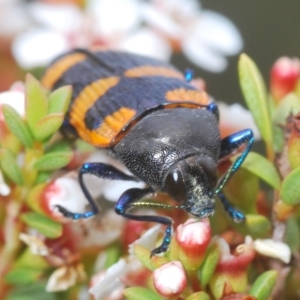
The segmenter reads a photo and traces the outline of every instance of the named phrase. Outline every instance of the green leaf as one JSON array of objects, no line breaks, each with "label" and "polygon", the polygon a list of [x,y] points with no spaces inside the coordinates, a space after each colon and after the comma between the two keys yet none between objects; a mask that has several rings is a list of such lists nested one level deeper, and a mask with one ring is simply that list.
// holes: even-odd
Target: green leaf
[{"label": "green leaf", "polygon": [[209,300],[211,299],[209,295],[206,293],[202,291],[201,292],[197,292],[191,295],[187,298],[185,299],[188,300]]},{"label": "green leaf", "polygon": [[271,229],[271,225],[269,220],[265,217],[261,215],[259,215],[253,214],[255,215],[248,214],[250,215],[246,215],[246,223],[245,225],[247,229],[247,233],[251,235],[254,238],[261,238],[266,237]]},{"label": "green leaf", "polygon": [[278,105],[275,110],[274,117],[274,121],[276,124],[280,124],[285,125],[288,117],[290,116],[290,114],[296,115],[300,110],[300,100],[297,96],[297,95],[293,93],[290,93],[287,95],[282,99],[280,101]]},{"label": "green leaf", "polygon": [[4,149],[0,149],[0,163],[1,169],[7,177],[15,183],[19,185],[22,185],[24,181],[23,178],[21,171],[18,165],[17,164],[16,159],[14,155],[10,150],[3,148]]},{"label": "green leaf", "polygon": [[48,218],[47,217],[37,213],[29,212],[31,213],[26,213],[21,216],[22,220],[29,226],[36,229],[41,233],[47,237],[52,238],[56,238],[61,236],[62,234],[62,224],[60,224]]},{"label": "green leaf", "polygon": [[14,133],[17,138],[22,142],[22,144],[29,148],[31,148],[33,143],[32,136],[29,127],[15,109],[9,105],[3,104],[2,106],[2,110],[5,120],[6,124],[12,133]]},{"label": "green leaf", "polygon": [[49,97],[49,108],[48,112],[49,114],[56,113],[61,113],[65,114],[68,110],[72,94],[72,87],[70,86],[64,86],[52,92]]},{"label": "green leaf", "polygon": [[46,289],[46,283],[44,282],[36,282],[34,283],[23,286],[14,287],[8,294],[5,299],[6,300],[31,300],[35,299],[52,300],[56,300],[57,296],[53,293],[46,292],[45,287]]},{"label": "green leaf", "polygon": [[[49,270],[50,267],[51,269],[51,265],[46,261],[45,257],[40,255],[34,254],[32,253],[30,248],[28,246],[20,255],[17,259],[14,264],[13,269],[32,269],[42,271]],[[34,266],[32,263],[34,260]]]},{"label": "green leaf", "polygon": [[48,107],[48,103],[45,91],[44,89],[38,80],[34,78],[31,74],[27,74],[26,79],[25,93],[26,97],[25,96],[26,102],[26,116],[30,129],[35,137],[35,131],[37,122],[47,115]]},{"label": "green leaf", "polygon": [[275,167],[271,162],[261,155],[257,153],[253,152],[250,152],[247,157],[243,163],[241,167],[248,170],[249,171],[264,181],[268,184],[275,189],[279,190],[280,188],[281,182],[280,177]]},{"label": "green leaf", "polygon": [[23,285],[36,282],[42,277],[43,271],[34,269],[26,268],[16,268],[18,269],[11,270],[5,277],[5,281],[8,283],[16,285]]},{"label": "green leaf", "polygon": [[132,300],[161,300],[161,297],[156,293],[146,288],[138,287],[131,287],[124,290],[123,293],[127,299]]},{"label": "green leaf", "polygon": [[291,216],[287,221],[286,225],[286,229],[285,233],[284,242],[290,247],[291,251],[296,253],[298,251],[300,244],[300,230],[296,219],[294,218],[296,217]]},{"label": "green leaf", "polygon": [[271,294],[272,291],[275,285],[277,276],[277,271],[271,270],[265,272],[258,277],[253,284],[250,290],[249,294],[254,296],[255,297],[259,300],[267,300]]},{"label": "green leaf", "polygon": [[218,262],[220,255],[220,250],[218,246],[214,244],[209,250],[199,272],[199,277],[201,285],[202,289],[203,288],[207,285],[211,278],[214,272]]},{"label": "green leaf", "polygon": [[252,113],[253,117],[258,128],[267,146],[268,157],[272,160],[274,155],[272,147],[273,141],[273,137],[272,126],[269,107],[267,94],[265,84],[262,77],[260,72],[254,62],[245,54],[241,54],[239,61],[238,67],[239,71],[240,85],[246,102],[248,107]]},{"label": "green leaf", "polygon": [[39,158],[35,163],[33,167],[40,171],[45,171],[56,170],[61,168],[67,165],[71,160],[73,156],[73,152],[71,151],[64,151],[58,152],[60,151],[56,151],[54,152],[48,153]]},{"label": "green leaf", "polygon": [[37,140],[42,141],[44,140],[53,134],[58,131],[62,124],[64,119],[64,117],[63,113],[54,113],[48,115],[44,117],[36,123],[36,126],[34,134]]},{"label": "green leaf", "polygon": [[149,250],[142,246],[137,244],[136,243],[133,247],[134,253],[137,257],[138,259],[143,265],[145,267],[151,271],[153,270],[153,268],[150,256],[151,256],[151,254]]},{"label": "green leaf", "polygon": [[280,192],[280,196],[281,198],[286,204],[293,205],[300,203],[300,167],[298,167],[288,174],[283,181],[282,186]]}]

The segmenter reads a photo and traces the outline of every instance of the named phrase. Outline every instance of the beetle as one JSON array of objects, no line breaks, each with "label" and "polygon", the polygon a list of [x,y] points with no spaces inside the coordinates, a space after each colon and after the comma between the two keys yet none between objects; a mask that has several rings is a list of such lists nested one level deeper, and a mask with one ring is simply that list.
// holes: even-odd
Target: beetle
[{"label": "beetle", "polygon": [[[71,104],[62,127],[62,131],[73,132],[82,139],[98,148],[105,149],[124,164],[132,175],[126,174],[112,166],[104,163],[84,163],[79,171],[79,184],[92,209],[84,213],[71,212],[58,205],[58,210],[65,216],[73,219],[88,218],[98,213],[99,209],[90,194],[83,180],[84,175],[92,174],[103,179],[133,181],[143,181],[148,185],[144,188],[131,188],[123,193],[115,206],[116,213],[129,219],[154,222],[166,225],[165,235],[160,246],[151,251],[151,256],[167,251],[172,233],[172,219],[165,216],[132,214],[130,210],[136,207],[169,208],[182,209],[200,219],[212,216],[215,210],[215,197],[219,198],[229,216],[236,222],[245,222],[244,214],[232,206],[222,193],[222,188],[241,165],[249,152],[254,140],[252,131],[248,128],[221,139],[218,124],[219,114],[216,102],[209,103],[206,93],[195,88],[190,82],[192,76],[190,70],[184,75],[171,65],[148,57],[122,52],[101,50],[96,52],[83,49],[76,49],[57,58],[45,72],[42,82],[45,87],[52,90],[65,85],[72,85],[73,89]],[[223,176],[218,181],[217,168],[219,161],[241,149],[240,154]],[[168,204],[140,200],[158,192],[169,194],[179,204],[173,206]]]}]

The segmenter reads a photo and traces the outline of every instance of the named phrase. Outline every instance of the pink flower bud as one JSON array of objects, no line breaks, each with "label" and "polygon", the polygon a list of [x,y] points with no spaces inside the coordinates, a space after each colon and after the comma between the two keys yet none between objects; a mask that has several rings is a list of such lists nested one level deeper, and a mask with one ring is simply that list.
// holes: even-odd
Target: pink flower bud
[{"label": "pink flower bud", "polygon": [[298,81],[300,77],[300,62],[297,58],[292,59],[287,57],[282,57],[276,61],[271,70],[270,79],[270,90],[271,94],[276,102],[280,101],[285,95],[294,90]]},{"label": "pink flower bud", "polygon": [[185,269],[190,270],[195,270],[199,268],[204,258],[206,250],[211,238],[211,229],[208,221],[207,220],[200,222],[194,219],[189,219],[183,224],[178,226],[175,232],[175,238],[178,245],[178,256],[180,260],[184,265]]},{"label": "pink flower bud", "polygon": [[159,294],[165,297],[171,298],[172,297],[178,296],[182,293],[185,288],[187,284],[187,280],[186,276],[185,271],[182,265],[179,261],[174,261],[163,265],[159,268],[153,272],[153,283],[155,288]]},{"label": "pink flower bud", "polygon": [[221,256],[216,268],[215,272],[209,283],[211,290],[214,295],[218,300],[222,296],[226,286],[230,286],[234,292],[244,293],[247,287],[247,268],[255,256],[255,252],[253,248],[252,239],[247,237],[245,243],[238,246],[233,254],[230,253],[230,248],[226,241],[222,239],[218,239],[219,248],[221,249]]}]

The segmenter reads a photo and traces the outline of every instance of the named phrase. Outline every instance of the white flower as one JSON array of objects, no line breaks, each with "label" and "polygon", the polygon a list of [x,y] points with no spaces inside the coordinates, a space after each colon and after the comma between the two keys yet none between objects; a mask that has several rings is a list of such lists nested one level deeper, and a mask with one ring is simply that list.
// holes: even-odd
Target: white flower
[{"label": "white flower", "polygon": [[257,239],[253,242],[253,246],[256,251],[257,252],[265,256],[270,256],[268,257],[276,258],[282,261],[287,264],[290,262],[291,258],[291,251],[287,244],[283,243],[284,242],[279,242],[269,239]]},{"label": "white flower", "polygon": [[160,232],[160,229],[161,225],[157,225],[147,230],[140,238],[130,245],[129,246],[129,252],[132,256],[134,253],[134,249],[133,251],[134,245],[140,245],[144,247],[149,250],[153,250],[155,247],[158,236]]},{"label": "white flower", "polygon": [[32,3],[26,6],[26,11],[36,25],[18,35],[13,44],[13,53],[20,66],[27,69],[47,64],[60,53],[76,47],[90,48],[96,46],[112,49],[124,50],[157,58],[167,61],[171,57],[172,47],[176,50],[180,49],[195,64],[210,71],[217,72],[224,70],[227,65],[226,56],[236,54],[242,49],[242,39],[236,27],[226,18],[219,14],[201,9],[196,0],[154,0],[150,1],[136,0],[88,0],[85,11],[80,11],[76,6],[64,4]]},{"label": "white flower", "polygon": [[79,264],[75,266],[63,266],[55,270],[50,276],[46,286],[46,291],[49,292],[63,291],[68,289],[68,288],[72,286],[78,281],[84,280],[86,277],[83,267],[81,264]]},{"label": "white flower", "polygon": [[228,19],[217,13],[201,9],[197,0],[153,0],[144,4],[142,13],[146,22],[177,43],[185,55],[195,64],[209,71],[216,72],[221,72],[226,68],[227,64],[226,56],[237,54],[242,48],[243,44],[242,39],[237,29]]},{"label": "white flower", "polygon": [[37,26],[19,34],[14,41],[12,50],[15,58],[21,67],[28,69],[49,64],[57,55],[77,47],[88,48],[95,46],[99,46],[111,49],[121,49],[138,53],[150,55],[167,60],[169,59],[171,52],[167,41],[154,32],[150,32],[142,30],[141,23],[140,9],[138,0],[89,0],[85,11],[81,12],[77,7],[70,4],[68,5],[40,3],[33,3],[27,6],[27,12],[37,24]]},{"label": "white flower", "polygon": [[123,290],[125,288],[124,284],[120,281],[120,277],[126,272],[127,265],[124,259],[120,259],[117,263],[113,265],[105,271],[102,271],[94,276],[91,281],[92,287],[90,288],[89,293],[92,294],[95,300],[99,300],[104,299],[107,295],[111,295],[115,291]]},{"label": "white flower", "polygon": [[34,235],[30,235],[22,233],[21,232],[19,236],[20,240],[21,240],[30,247],[31,254],[32,253],[36,255],[46,256],[49,255],[50,252],[48,247],[46,246],[44,242],[44,238],[42,236]]}]

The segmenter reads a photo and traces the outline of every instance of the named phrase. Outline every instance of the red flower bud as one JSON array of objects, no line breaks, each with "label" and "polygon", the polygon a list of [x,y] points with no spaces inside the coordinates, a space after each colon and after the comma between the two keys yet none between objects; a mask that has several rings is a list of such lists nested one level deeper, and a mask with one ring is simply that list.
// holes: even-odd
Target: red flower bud
[{"label": "red flower bud", "polygon": [[208,220],[200,221],[193,219],[189,219],[183,224],[178,226],[175,232],[175,238],[178,245],[178,255],[179,259],[187,270],[195,270],[199,268],[204,258],[206,250],[211,238],[211,229]]},{"label": "red flower bud", "polygon": [[182,265],[179,261],[174,261],[163,265],[157,269],[153,273],[153,283],[155,288],[160,295],[170,298],[179,296],[185,288],[187,284],[187,278],[184,269]]},{"label": "red flower bud", "polygon": [[276,61],[271,70],[270,79],[270,90],[271,94],[276,102],[280,101],[285,95],[293,91],[295,88],[300,76],[300,62],[297,58],[292,59],[287,57],[282,57]]}]

